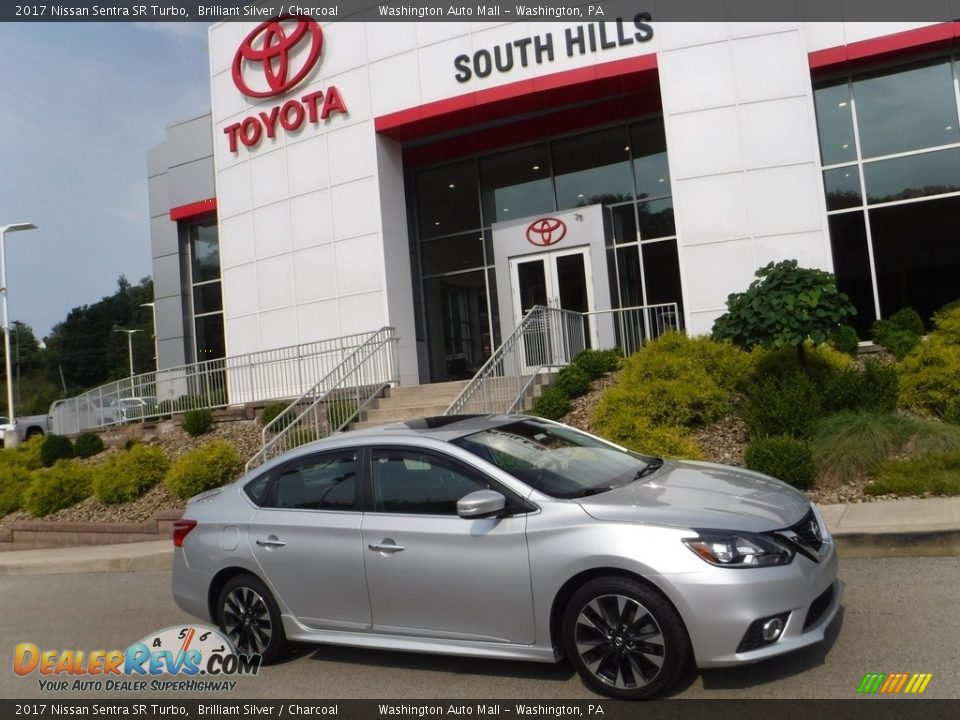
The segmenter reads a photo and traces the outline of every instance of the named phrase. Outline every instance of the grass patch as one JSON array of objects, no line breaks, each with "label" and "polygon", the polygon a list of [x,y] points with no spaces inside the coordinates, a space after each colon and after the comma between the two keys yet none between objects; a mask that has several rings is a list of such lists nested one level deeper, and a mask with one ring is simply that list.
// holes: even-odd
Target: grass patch
[{"label": "grass patch", "polygon": [[960,428],[942,423],[896,414],[881,414],[866,412],[846,412],[826,417],[818,423],[811,444],[820,480],[827,483],[843,483],[873,474],[882,463],[898,455],[905,455],[915,458],[952,451],[960,451]]},{"label": "grass patch", "polygon": [[876,479],[865,485],[865,492],[871,495],[893,494],[902,495],[960,495],[960,449],[948,452],[928,455],[922,457],[894,460],[884,463],[877,469]]}]

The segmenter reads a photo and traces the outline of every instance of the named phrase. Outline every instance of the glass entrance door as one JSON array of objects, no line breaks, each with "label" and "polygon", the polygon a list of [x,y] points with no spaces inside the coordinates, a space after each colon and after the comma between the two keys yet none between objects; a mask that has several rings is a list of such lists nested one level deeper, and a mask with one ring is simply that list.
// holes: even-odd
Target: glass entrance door
[{"label": "glass entrance door", "polygon": [[[535,306],[539,305],[584,313],[594,310],[592,275],[588,247],[510,258],[511,289],[513,297],[514,325],[518,326],[526,314]],[[543,328],[537,338],[525,338],[525,355],[528,366],[543,365],[549,360],[548,343],[560,343],[565,340],[560,337],[547,338],[547,328]],[[593,336],[593,325],[586,316],[583,320],[585,348],[597,344]]]}]

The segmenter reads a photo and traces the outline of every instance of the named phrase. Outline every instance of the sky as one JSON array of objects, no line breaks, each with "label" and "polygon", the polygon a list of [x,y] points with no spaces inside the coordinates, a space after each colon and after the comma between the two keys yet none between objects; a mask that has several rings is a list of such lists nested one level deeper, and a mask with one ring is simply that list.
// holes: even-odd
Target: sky
[{"label": "sky", "polygon": [[146,152],[164,140],[166,125],[210,109],[207,33],[207,23],[76,23],[0,23],[0,44],[5,58],[0,76],[0,225],[30,221],[39,229],[7,234],[6,246],[10,320],[27,323],[41,339],[75,307],[94,303],[114,292],[121,274],[133,284],[152,273],[150,245]]}]

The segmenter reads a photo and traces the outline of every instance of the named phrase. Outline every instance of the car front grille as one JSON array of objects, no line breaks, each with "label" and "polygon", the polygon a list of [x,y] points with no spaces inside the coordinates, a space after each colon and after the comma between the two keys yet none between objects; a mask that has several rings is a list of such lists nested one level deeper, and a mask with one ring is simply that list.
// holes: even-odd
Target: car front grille
[{"label": "car front grille", "polygon": [[806,545],[818,551],[822,548],[823,540],[818,521],[811,508],[801,521],[790,527],[789,529],[798,535]]}]

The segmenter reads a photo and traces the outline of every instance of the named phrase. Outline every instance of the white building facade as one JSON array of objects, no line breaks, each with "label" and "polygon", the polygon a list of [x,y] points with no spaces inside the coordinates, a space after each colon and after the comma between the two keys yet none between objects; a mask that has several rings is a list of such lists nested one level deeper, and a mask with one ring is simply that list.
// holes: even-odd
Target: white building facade
[{"label": "white building facade", "polygon": [[[955,23],[659,23],[642,14],[599,22],[466,23],[344,22],[217,23],[210,28],[213,197],[184,198],[165,188],[153,195],[155,279],[172,297],[158,312],[158,343],[183,344],[182,362],[269,350],[392,326],[398,331],[401,382],[412,383],[470,377],[533,304],[545,303],[582,311],[676,302],[680,324],[693,334],[708,333],[730,293],[745,290],[759,266],[785,259],[833,271],[858,308],[857,328],[865,336],[871,322],[910,304],[925,316],[960,293],[960,125]],[[179,238],[177,249],[158,265],[156,233]]]}]

